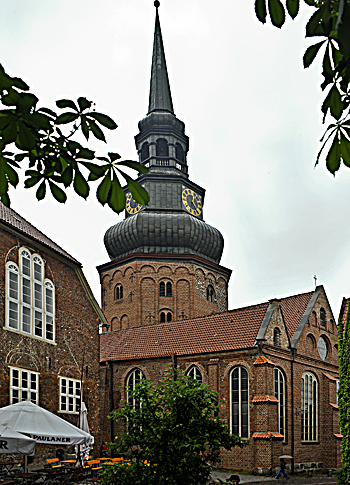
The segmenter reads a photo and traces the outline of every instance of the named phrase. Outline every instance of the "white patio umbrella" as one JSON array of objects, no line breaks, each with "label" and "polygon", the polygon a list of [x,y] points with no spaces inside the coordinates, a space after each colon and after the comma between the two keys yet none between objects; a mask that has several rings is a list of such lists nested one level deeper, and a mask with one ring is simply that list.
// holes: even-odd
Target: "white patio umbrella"
[{"label": "white patio umbrella", "polygon": [[64,445],[74,445],[86,443],[93,444],[94,438],[89,434],[45,409],[29,401],[24,401],[15,404],[0,408],[0,424],[25,435],[33,439],[38,443]]},{"label": "white patio umbrella", "polygon": [[[87,417],[87,408],[84,402],[82,402],[81,405],[81,410],[80,408],[78,427],[83,431],[89,434],[89,427]],[[76,450],[77,456],[80,452],[81,457],[87,459],[89,455],[90,450],[92,447],[93,443],[85,442],[84,443],[78,446],[76,446]]]},{"label": "white patio umbrella", "polygon": [[36,442],[35,440],[8,428],[4,426],[0,425],[0,454],[6,454],[19,453],[25,455],[34,455],[35,448]]}]

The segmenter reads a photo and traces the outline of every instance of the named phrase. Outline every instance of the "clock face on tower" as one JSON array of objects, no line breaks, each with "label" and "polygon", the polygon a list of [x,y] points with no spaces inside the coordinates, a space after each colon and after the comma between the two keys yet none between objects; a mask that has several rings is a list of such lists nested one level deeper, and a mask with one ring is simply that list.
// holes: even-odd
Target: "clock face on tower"
[{"label": "clock face on tower", "polygon": [[140,211],[143,207],[143,206],[134,201],[130,192],[129,190],[125,195],[126,195],[126,212],[131,215],[133,215]]},{"label": "clock face on tower", "polygon": [[202,197],[194,191],[191,189],[187,188],[183,186],[182,195],[182,203],[184,208],[191,214],[195,216],[199,216],[202,212]]}]

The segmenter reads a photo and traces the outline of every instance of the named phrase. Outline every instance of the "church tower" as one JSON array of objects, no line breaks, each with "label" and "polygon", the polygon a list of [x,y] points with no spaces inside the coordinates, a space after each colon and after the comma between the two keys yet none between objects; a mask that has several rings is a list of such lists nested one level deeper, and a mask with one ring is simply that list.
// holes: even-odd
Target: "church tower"
[{"label": "church tower", "polygon": [[149,168],[149,172],[138,177],[137,181],[144,186],[150,196],[149,206],[141,206],[132,199],[129,189],[125,188],[126,198],[125,219],[107,230],[104,240],[111,261],[98,267],[102,289],[102,306],[112,331],[131,327],[191,318],[227,311],[227,289],[231,271],[219,265],[224,243],[220,232],[203,221],[204,189],[190,180],[188,174],[187,155],[189,148],[189,140],[185,133],[185,124],[175,116],[173,106],[158,12],[159,2],[155,1],[156,15],[148,112],[145,118],[139,122],[139,132],[135,138],[139,161]]}]

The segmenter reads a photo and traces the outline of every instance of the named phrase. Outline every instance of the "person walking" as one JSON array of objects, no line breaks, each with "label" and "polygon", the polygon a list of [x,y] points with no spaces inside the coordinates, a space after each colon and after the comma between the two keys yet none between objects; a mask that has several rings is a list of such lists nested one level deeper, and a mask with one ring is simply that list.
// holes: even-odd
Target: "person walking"
[{"label": "person walking", "polygon": [[279,479],[282,473],[286,479],[288,479],[290,478],[287,474],[285,470],[286,466],[286,465],[283,458],[281,458],[280,461],[280,469],[278,473],[275,478],[278,479]]}]

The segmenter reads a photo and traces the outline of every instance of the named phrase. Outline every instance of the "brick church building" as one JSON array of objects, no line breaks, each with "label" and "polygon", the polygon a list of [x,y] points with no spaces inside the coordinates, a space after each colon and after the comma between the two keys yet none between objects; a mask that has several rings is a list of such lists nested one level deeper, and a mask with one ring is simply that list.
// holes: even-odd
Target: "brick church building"
[{"label": "brick church building", "polygon": [[[0,408],[28,399],[77,426],[79,406],[81,397],[87,406],[90,431],[94,437],[97,452],[100,436],[100,401],[98,391],[99,367],[99,328],[106,320],[93,295],[83,273],[79,262],[20,215],[0,202],[0,318],[2,322],[0,333]],[[46,457],[55,455],[58,446],[36,445],[36,457],[42,455]]]},{"label": "brick church building", "polygon": [[338,379],[336,326],[324,288],[319,286],[313,291],[228,311],[228,287],[231,271],[220,264],[224,241],[220,232],[203,221],[204,189],[189,179],[187,159],[189,143],[184,124],[174,114],[157,7],[154,40],[148,114],[139,123],[139,131],[135,140],[140,162],[150,168],[149,172],[137,178],[150,194],[150,204],[146,207],[136,204],[127,189],[125,219],[107,230],[104,241],[111,261],[98,267],[102,290],[102,305],[110,329],[102,334],[100,360],[101,424],[102,440],[114,440],[115,433],[113,421],[107,419],[108,414],[128,398],[128,388],[144,376],[157,384],[168,364],[172,364],[216,391],[223,400],[222,413],[232,432],[248,439],[251,446],[222,453],[222,468],[266,473],[278,465],[280,455],[291,455],[294,459],[293,466],[296,471],[309,468],[337,468],[340,462],[339,452],[340,438],[336,392]]}]

